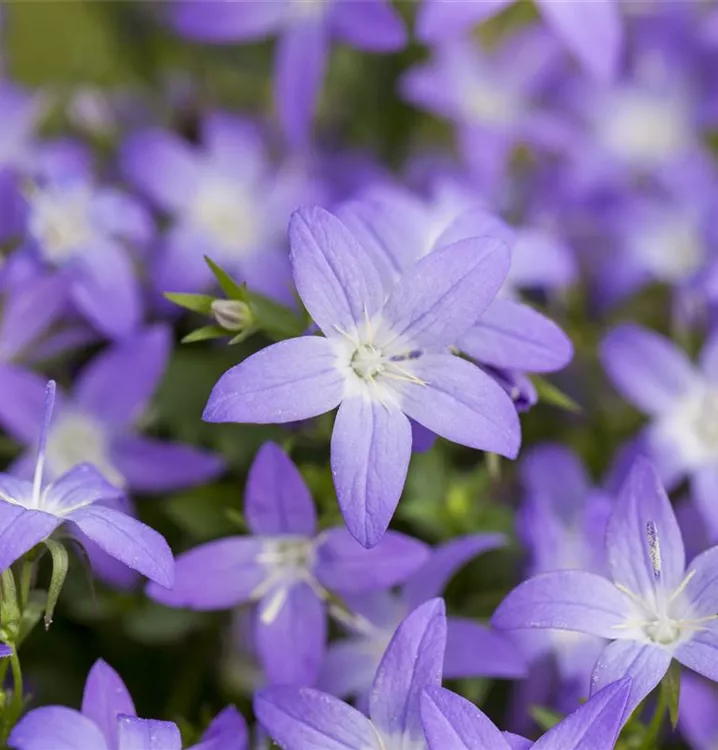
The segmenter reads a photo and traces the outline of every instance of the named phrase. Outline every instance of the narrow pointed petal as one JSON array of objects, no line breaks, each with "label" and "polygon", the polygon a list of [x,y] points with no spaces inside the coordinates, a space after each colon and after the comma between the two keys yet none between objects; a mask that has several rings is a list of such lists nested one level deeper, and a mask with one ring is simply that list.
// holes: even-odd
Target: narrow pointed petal
[{"label": "narrow pointed petal", "polygon": [[420,710],[421,694],[426,687],[440,686],[446,639],[446,619],[443,599],[434,599],[423,604],[406,617],[393,636],[378,668],[370,700],[370,717],[379,730],[386,736],[403,737],[410,741],[423,738]]},{"label": "narrow pointed petal", "polygon": [[296,22],[287,27],[278,41],[276,54],[275,85],[275,107],[284,133],[290,146],[297,148],[305,147],[309,142],[313,117],[316,110],[324,79],[329,51],[328,31],[323,18]]},{"label": "narrow pointed petal", "polygon": [[84,690],[81,710],[83,715],[95,723],[103,733],[109,750],[118,750],[117,741],[117,722],[120,715],[135,716],[135,710],[133,701],[124,683],[116,671],[100,658],[93,666],[88,674]]},{"label": "narrow pointed petal", "polygon": [[174,561],[171,551],[164,538],[160,534],[131,516],[116,510],[96,504],[80,508],[71,512],[65,519],[71,522],[104,551],[121,562],[162,586],[171,586],[174,578]]},{"label": "narrow pointed petal", "polygon": [[551,320],[527,305],[499,298],[495,300],[479,319],[476,324],[460,338],[459,347],[473,359],[494,367],[532,372],[554,372],[566,366],[573,357],[573,346],[566,334]]},{"label": "narrow pointed petal", "polygon": [[94,359],[83,370],[77,382],[75,393],[78,403],[89,412],[112,424],[123,425],[129,424],[139,418],[146,409],[164,373],[172,345],[170,329],[163,325],[155,325],[144,330],[127,341],[111,346]]},{"label": "narrow pointed petal", "polygon": [[183,37],[206,42],[220,42],[249,41],[264,38],[280,28],[290,8],[291,0],[274,0],[268,3],[263,0],[243,0],[242,5],[224,0],[179,0],[172,4],[170,19],[172,25]]},{"label": "narrow pointed petal", "polygon": [[332,7],[330,21],[333,33],[343,41],[360,49],[376,52],[389,52],[399,50],[404,47],[407,41],[407,34],[401,15],[385,0],[343,0]]},{"label": "narrow pointed petal", "polygon": [[416,33],[419,40],[431,44],[460,36],[478,23],[492,17],[511,4],[514,0],[483,0],[479,2],[447,2],[443,0],[425,0],[420,7],[417,19]]},{"label": "narrow pointed petal", "polygon": [[551,0],[538,0],[543,16],[588,71],[600,81],[608,81],[616,76],[622,51],[623,34],[620,8],[617,0],[594,0],[586,5],[568,2],[555,2]]},{"label": "narrow pointed petal", "polygon": [[188,444],[178,443],[144,437],[127,435],[114,440],[111,447],[111,459],[113,464],[124,477],[129,488],[136,492],[151,494],[160,494],[205,484],[221,475],[225,469],[225,462],[220,456]]},{"label": "narrow pointed petal", "polygon": [[456,344],[494,300],[506,277],[510,266],[510,252],[502,238],[482,237],[463,240],[430,253],[406,271],[394,288],[383,311],[383,316],[391,332],[387,346],[397,339],[410,342],[420,347],[443,347]]},{"label": "narrow pointed petal", "polygon": [[49,537],[61,523],[63,519],[45,512],[37,510],[29,510],[21,506],[10,503],[0,499],[0,571],[4,571],[33,547]]},{"label": "narrow pointed petal", "polygon": [[622,722],[624,722],[649,693],[658,685],[668,669],[672,659],[671,653],[662,647],[626,640],[612,642],[604,649],[595,666],[591,681],[591,691],[593,696],[603,688],[625,677],[631,677],[630,693],[624,707]]},{"label": "narrow pointed petal", "polygon": [[234,706],[230,705],[218,714],[212,721],[202,736],[201,742],[188,750],[248,750],[250,746],[248,729],[244,718]]},{"label": "narrow pointed petal", "polygon": [[492,625],[500,629],[550,628],[588,633],[611,639],[621,637],[624,632],[618,628],[624,624],[630,613],[630,601],[609,580],[588,572],[577,570],[567,570],[542,574],[526,581],[510,592],[497,609],[492,618]]},{"label": "narrow pointed petal", "polygon": [[12,436],[23,444],[34,444],[37,440],[44,410],[46,380],[35,373],[6,363],[0,363],[0,425]]},{"label": "narrow pointed petal", "polygon": [[339,503],[348,529],[358,542],[368,548],[374,547],[379,541],[389,525],[403,490],[411,454],[412,437],[410,423],[404,414],[392,404],[383,405],[375,401],[356,396],[342,402],[335,421],[331,442],[331,466]]},{"label": "narrow pointed petal", "polygon": [[118,750],[182,750],[182,742],[179,730],[175,724],[171,722],[136,718],[131,716],[121,716],[117,724],[118,738]]},{"label": "narrow pointed petal", "polygon": [[344,394],[344,381],[335,365],[337,357],[332,344],[326,339],[316,336],[306,336],[279,342],[258,352],[225,373],[214,387],[203,415],[204,420],[210,422],[285,423],[311,418],[332,410],[338,406]]},{"label": "narrow pointed petal", "polygon": [[64,516],[77,508],[99,502],[116,500],[123,496],[123,491],[112,484],[90,463],[82,463],[75,466],[56,480],[43,491],[43,505]]},{"label": "narrow pointed petal", "polygon": [[386,589],[403,582],[410,575],[419,570],[429,557],[430,553],[428,546],[422,542],[399,532],[387,531],[375,547],[367,549],[354,539],[344,528],[329,530],[321,535],[317,551],[317,561],[315,571],[318,579],[327,589],[341,594]]},{"label": "narrow pointed petal", "polygon": [[423,384],[407,381],[394,383],[402,410],[410,417],[431,431],[456,443],[514,458],[518,453],[521,437],[519,420],[512,400],[496,381],[475,365],[451,354],[428,353],[404,365]]},{"label": "narrow pointed petal", "polygon": [[484,552],[504,546],[507,541],[503,534],[474,534],[452,540],[434,549],[425,563],[402,587],[402,598],[412,610],[429,599],[441,596],[446,585],[456,572],[472,559]]},{"label": "narrow pointed petal", "polygon": [[322,690],[342,698],[367,694],[371,688],[378,664],[379,658],[374,655],[376,643],[364,637],[333,641],[328,647],[317,684]]},{"label": "narrow pointed petal", "polygon": [[9,745],[16,750],[48,750],[52,748],[59,750],[110,750],[100,729],[94,722],[77,711],[59,706],[49,706],[33,710],[23,717],[13,729],[8,740]]},{"label": "narrow pointed petal", "polygon": [[645,596],[660,588],[666,591],[674,591],[684,578],[685,566],[685,555],[682,535],[668,497],[652,464],[645,458],[639,457],[635,462],[617,498],[608,524],[606,541],[610,568],[615,582],[624,586],[636,595]]},{"label": "narrow pointed petal", "polygon": [[280,446],[272,442],[267,442],[260,448],[249,470],[245,492],[244,512],[249,527],[253,534],[268,536],[291,534],[306,536],[314,535],[316,527],[316,513],[313,499],[299,470]]},{"label": "narrow pointed petal", "polygon": [[276,742],[287,750],[346,750],[350,748],[360,748],[364,750],[380,750],[383,746],[370,721],[360,712],[336,698],[309,688],[296,688],[283,686],[264,689],[255,694],[254,711],[260,724]]},{"label": "narrow pointed petal", "polygon": [[511,637],[468,619],[449,617],[447,621],[447,642],[443,673],[444,679],[461,679],[482,676],[503,679],[517,679],[525,676],[527,672],[526,658]]},{"label": "narrow pointed petal", "polygon": [[718,715],[715,710],[718,702],[718,696],[715,686],[705,679],[690,672],[684,672],[681,676],[681,680],[679,712],[679,727],[682,734],[692,748],[699,750],[708,750],[715,745],[718,738]]},{"label": "narrow pointed petal", "polygon": [[656,414],[669,408],[696,383],[697,373],[686,354],[673,343],[660,335],[634,324],[623,324],[612,330],[601,343],[600,350],[601,361],[613,383],[625,398],[647,413]]},{"label": "narrow pointed petal", "polygon": [[467,700],[443,688],[435,687],[424,690],[421,700],[421,714],[428,744],[430,750],[509,750],[510,747],[503,735],[483,712]]},{"label": "narrow pointed petal", "polygon": [[718,681],[718,628],[714,620],[707,628],[697,631],[690,640],[679,645],[675,652],[674,656],[680,663],[713,681]]},{"label": "narrow pointed petal", "polygon": [[297,290],[312,318],[327,336],[336,336],[339,330],[351,335],[357,326],[370,318],[383,306],[384,294],[381,276],[371,256],[337,217],[320,207],[301,208],[291,216],[289,231],[292,263]]},{"label": "narrow pointed petal", "polygon": [[324,655],[327,640],[325,606],[308,584],[301,582],[296,585],[279,586],[268,593],[261,601],[257,617],[256,636],[257,652],[269,685],[291,684],[297,686],[312,685],[316,682]]},{"label": "narrow pointed petal", "polygon": [[267,574],[267,570],[256,561],[263,548],[263,544],[259,539],[247,537],[231,537],[202,545],[182,554],[176,560],[174,585],[170,588],[154,584],[147,586],[147,594],[153,599],[168,606],[201,610],[216,610],[227,609],[248,602]]},{"label": "narrow pointed petal", "polygon": [[567,717],[535,743],[534,750],[562,750],[569,747],[573,750],[613,750],[627,716],[625,711],[632,685],[631,679],[622,679],[607,686],[593,695],[589,701]]},{"label": "narrow pointed petal", "polygon": [[708,617],[718,612],[718,546],[714,546],[698,555],[691,563],[686,573],[688,579],[684,589],[686,601],[690,603],[690,608],[693,616],[702,617]]}]

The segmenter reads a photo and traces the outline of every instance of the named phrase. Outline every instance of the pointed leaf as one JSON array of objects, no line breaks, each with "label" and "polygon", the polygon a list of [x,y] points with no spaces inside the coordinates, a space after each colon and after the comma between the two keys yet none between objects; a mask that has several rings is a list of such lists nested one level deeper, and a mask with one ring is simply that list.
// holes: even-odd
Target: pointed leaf
[{"label": "pointed leaf", "polygon": [[535,375],[531,378],[538,394],[539,400],[570,412],[578,414],[582,413],[583,409],[579,404],[549,381],[539,376]]},{"label": "pointed leaf", "polygon": [[194,343],[207,340],[227,337],[227,332],[219,326],[212,325],[200,328],[183,337],[181,341],[182,344]]},{"label": "pointed leaf", "polygon": [[50,552],[52,559],[52,573],[45,610],[44,623],[47,631],[52,623],[55,608],[65,581],[69,565],[69,558],[67,550],[63,544],[57,541],[50,539],[46,539],[43,543]]},{"label": "pointed leaf", "polygon": [[225,271],[207,256],[205,256],[205,260],[216,279],[219,285],[228,298],[243,301],[247,301],[246,285],[238,283]]},{"label": "pointed leaf", "polygon": [[166,299],[179,306],[192,311],[205,315],[211,315],[211,306],[214,298],[209,295],[182,293],[165,292],[164,295]]}]

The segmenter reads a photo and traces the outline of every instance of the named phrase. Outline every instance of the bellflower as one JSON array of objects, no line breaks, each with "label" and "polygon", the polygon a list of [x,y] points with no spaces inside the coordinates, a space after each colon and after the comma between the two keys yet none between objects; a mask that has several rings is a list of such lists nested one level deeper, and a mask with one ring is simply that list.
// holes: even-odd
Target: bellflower
[{"label": "bellflower", "polygon": [[254,708],[258,720],[276,742],[286,750],[307,750],[312,747],[327,750],[423,750],[427,748],[421,723],[420,700],[424,688],[440,685],[446,637],[446,624],[443,600],[435,599],[421,605],[404,620],[389,643],[374,680],[368,718],[354,708],[327,694],[308,688],[276,687],[260,691],[255,695]]},{"label": "bellflower", "polygon": [[[475,448],[515,457],[520,441],[518,417],[508,396],[486,373],[447,351],[493,301],[509,268],[509,252],[501,237],[487,236],[447,245],[412,265],[387,294],[372,246],[361,243],[337,217],[319,207],[296,211],[290,223],[291,256],[296,286],[303,303],[324,336],[305,336],[282,341],[253,355],[224,374],[214,388],[203,416],[209,422],[285,423],[315,417],[339,406],[331,441],[331,465],[339,503],[350,533],[365,547],[374,547],[386,530],[403,490],[412,448],[412,433],[408,416],[446,439]],[[407,237],[406,252],[417,253]]]},{"label": "bellflower", "polygon": [[672,507],[653,466],[644,457],[638,457],[618,497],[608,523],[606,546],[611,578],[580,570],[554,571],[531,578],[512,591],[498,608],[492,621],[496,627],[509,629],[548,628],[587,633],[611,640],[599,657],[593,670],[591,689],[592,695],[606,685],[625,676],[633,678],[626,709],[626,717],[659,684],[674,658],[684,665],[714,680],[718,679],[718,588],[714,574],[718,546],[702,553],[686,568],[683,541]]},{"label": "bellflower", "polygon": [[718,436],[715,431],[715,415],[718,409],[718,335],[712,334],[705,344],[697,366],[693,365],[681,349],[663,336],[634,324],[623,324],[611,331],[602,342],[600,351],[603,365],[615,386],[625,398],[651,417],[641,437],[641,449],[655,464],[668,488],[673,489],[686,477],[690,479],[692,495],[701,511],[712,543],[718,539],[718,506],[715,501],[718,490]]},{"label": "bellflower", "polygon": [[550,750],[613,750],[625,720],[624,711],[630,689],[630,679],[624,679],[606,686],[585,704],[554,727],[535,743],[515,735],[501,733],[485,714],[465,699],[443,688],[427,688],[422,696],[421,713],[429,750]]},{"label": "bellflower", "polygon": [[718,744],[718,714],[715,710],[718,706],[718,691],[715,685],[701,677],[692,673],[687,673],[682,677],[679,711],[679,726],[681,733],[693,750],[713,750]]},{"label": "bellflower", "polygon": [[103,334],[113,339],[123,338],[134,332],[139,325],[142,313],[141,291],[126,244],[139,246],[148,242],[153,232],[151,220],[143,206],[128,195],[114,188],[98,184],[93,175],[88,154],[75,144],[60,143],[46,148],[38,158],[35,183],[26,190],[26,236],[24,250],[32,255],[40,266],[60,269],[72,282],[72,296],[77,309]]},{"label": "bellflower", "polygon": [[[618,70],[623,44],[623,33],[618,0],[593,0],[589,3],[578,4],[559,2],[552,0],[535,0],[544,19],[589,72],[599,80],[611,79]],[[417,19],[417,35],[423,41],[431,43],[453,39],[476,24],[494,16],[505,8],[513,4],[514,0],[467,0],[463,2],[446,2],[442,0],[424,0]]]},{"label": "bellflower", "polygon": [[[138,435],[138,425],[165,370],[171,347],[170,331],[163,325],[155,325],[137,334],[130,340],[112,345],[94,359],[80,372],[72,394],[60,394],[56,415],[49,427],[46,450],[46,474],[54,479],[82,462],[90,462],[118,488],[144,493],[163,493],[203,483],[217,476],[224,468],[220,458],[196,447]],[[0,398],[0,421],[10,433],[30,448],[14,467],[15,473],[24,477],[31,473],[32,453],[38,437],[37,424],[42,405],[44,387],[40,378],[31,372],[0,366],[0,385],[13,398]]]},{"label": "bellflower", "polygon": [[[59,706],[47,706],[32,710],[19,721],[10,734],[9,746],[16,750],[48,750],[61,747],[65,750],[183,750],[179,728],[171,722],[137,718],[133,701],[124,683],[115,670],[102,660],[98,660],[90,670],[85,684],[81,711]],[[198,744],[190,750],[249,750],[248,732],[244,720],[234,707],[228,707],[213,720]]]},{"label": "bellflower", "polygon": [[280,123],[290,145],[298,147],[307,146],[311,123],[322,86],[330,50],[330,42],[333,37],[360,49],[375,52],[390,52],[402,49],[406,43],[406,32],[401,17],[386,0],[274,0],[270,3],[260,0],[244,0],[241,4],[202,0],[175,0],[170,11],[173,27],[186,38],[215,43],[255,41],[277,34],[279,38],[276,50],[274,100]]},{"label": "bellflower", "polygon": [[[360,706],[367,705],[374,676],[393,634],[407,615],[421,604],[440,595],[454,573],[476,555],[503,545],[506,539],[500,534],[475,534],[450,541],[435,549],[429,558],[402,586],[396,595],[387,591],[350,597],[349,603],[355,616],[343,622],[352,637],[336,641],[329,646],[318,684],[321,689],[343,698],[358,696]],[[446,679],[481,677],[517,678],[525,675],[525,663],[512,642],[501,634],[467,618],[447,617],[447,644],[442,673]]]},{"label": "bellflower", "polygon": [[[138,131],[126,140],[119,156],[125,178],[172,219],[173,223],[164,239],[160,254],[152,270],[153,282],[158,291],[193,292],[210,287],[214,279],[203,258],[207,255],[255,290],[289,303],[294,299],[286,243],[286,223],[292,211],[303,203],[317,198],[318,186],[309,181],[301,164],[288,161],[277,168],[271,164],[258,128],[247,120],[216,112],[201,122],[201,146],[195,146],[168,132],[157,129]],[[222,3],[216,4],[240,14],[250,12],[252,3]],[[202,1],[200,11],[204,17],[212,16]]]},{"label": "bellflower", "polygon": [[55,383],[51,380],[47,387],[43,423],[32,481],[19,479],[6,474],[0,474],[0,526],[2,530],[2,543],[0,547],[0,570],[4,570],[63,525],[67,525],[69,531],[88,539],[108,555],[153,580],[169,586],[173,582],[174,563],[170,549],[162,536],[152,529],[128,515],[108,506],[121,495],[121,491],[107,481],[90,463],[78,464],[49,484],[44,483],[44,470],[47,458],[47,444],[55,397]]},{"label": "bellflower", "polygon": [[281,448],[273,443],[266,443],[259,451],[249,473],[245,494],[245,514],[252,536],[226,538],[200,546],[178,556],[174,587],[170,590],[152,584],[147,591],[153,599],[170,606],[202,610],[222,610],[252,601],[258,604],[255,632],[256,647],[267,676],[271,683],[313,684],[324,656],[326,636],[326,601],[329,592],[340,595],[386,588],[403,581],[425,561],[428,550],[423,543],[396,532],[389,532],[375,549],[369,551],[360,546],[344,529],[332,529],[317,533],[314,504],[301,474]]}]

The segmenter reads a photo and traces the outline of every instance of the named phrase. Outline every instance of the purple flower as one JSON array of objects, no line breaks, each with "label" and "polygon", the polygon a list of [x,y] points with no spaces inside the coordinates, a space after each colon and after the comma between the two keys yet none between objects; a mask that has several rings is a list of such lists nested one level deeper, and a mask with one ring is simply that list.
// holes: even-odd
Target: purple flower
[{"label": "purple flower", "polygon": [[[130,340],[110,346],[81,371],[72,395],[60,395],[56,415],[49,427],[46,451],[46,472],[53,479],[83,462],[92,463],[115,487],[143,493],[162,493],[204,483],[223,471],[223,462],[219,457],[192,446],[136,435],[137,427],[164,372],[171,347],[170,330],[157,324],[137,334]],[[0,369],[0,386],[9,397],[0,397],[0,421],[9,432],[32,450],[37,443],[39,415],[42,409],[44,387],[40,378],[32,373],[3,365]],[[31,473],[32,454],[29,450],[13,468],[20,477]]]},{"label": "purple flower", "polygon": [[7,81],[0,82],[0,109],[3,113],[3,119],[0,125],[0,167],[9,167],[24,168],[33,160],[35,147],[34,136],[38,123],[46,108],[47,103],[45,97],[28,91]]},{"label": "purple flower", "polygon": [[61,269],[71,279],[73,300],[79,311],[103,334],[114,339],[126,338],[138,328],[142,314],[141,291],[126,244],[139,246],[148,242],[153,232],[152,221],[142,205],[126,194],[114,188],[98,185],[93,177],[87,152],[73,144],[59,143],[45,149],[38,157],[39,162],[35,170],[36,182],[26,193],[26,232],[25,251],[31,253],[40,265]]},{"label": "purple flower", "polygon": [[682,479],[690,477],[692,494],[706,522],[711,542],[718,540],[718,511],[715,500],[718,489],[718,437],[715,432],[715,416],[718,411],[718,335],[712,335],[705,344],[697,367],[690,362],[687,356],[677,345],[660,335],[634,324],[623,324],[611,331],[601,343],[601,361],[615,386],[625,398],[651,417],[642,435],[640,450],[654,462],[669,490],[675,488]]},{"label": "purple flower", "polygon": [[[30,711],[13,729],[9,739],[10,746],[16,750],[47,750],[61,747],[66,750],[182,750],[181,736],[176,724],[169,722],[137,718],[132,698],[122,680],[115,670],[102,660],[98,660],[89,672],[85,685],[81,711],[59,706],[47,706]],[[248,732],[244,720],[234,707],[228,707],[214,719],[194,750],[249,750]]]},{"label": "purple flower", "polygon": [[[202,147],[195,147],[169,132],[156,129],[138,132],[128,138],[121,151],[121,165],[127,180],[172,218],[173,225],[164,239],[160,255],[152,270],[154,285],[158,291],[195,291],[212,286],[213,278],[204,260],[205,254],[258,291],[290,304],[294,299],[286,242],[286,223],[292,211],[300,205],[317,198],[318,187],[309,181],[301,164],[288,161],[278,168],[271,165],[258,128],[248,121],[217,112],[205,118],[201,125]],[[221,3],[242,13],[250,3]]]},{"label": "purple flower", "polygon": [[[509,269],[509,252],[501,237],[489,236],[448,244],[408,268],[388,294],[373,246],[360,243],[340,219],[320,208],[297,210],[289,224],[294,279],[302,301],[324,336],[305,336],[282,341],[255,354],[223,375],[214,388],[203,416],[209,422],[287,423],[317,416],[339,406],[331,442],[331,463],[338,500],[350,533],[365,547],[375,546],[387,528],[404,487],[412,446],[411,418],[441,436],[467,446],[515,457],[520,441],[520,424],[510,399],[491,378],[474,365],[448,352],[493,300]],[[407,248],[416,251],[407,236]]]},{"label": "purple flower", "polygon": [[[594,0],[589,3],[580,4],[550,0],[536,0],[544,19],[591,74],[601,80],[611,79],[618,70],[623,43],[623,33],[618,0]],[[444,0],[424,0],[417,21],[417,35],[422,41],[434,43],[453,39],[478,23],[491,17],[512,4],[515,0],[468,0],[464,2],[448,2]]]},{"label": "purple flower", "polygon": [[592,694],[624,676],[632,677],[631,693],[626,708],[627,717],[662,679],[674,658],[684,665],[712,679],[718,679],[718,590],[714,573],[718,546],[698,556],[686,570],[683,540],[670,502],[652,465],[644,458],[638,458],[619,495],[608,524],[606,543],[611,578],[580,570],[556,571],[533,577],[511,592],[497,610],[492,621],[497,628],[551,628],[592,634],[612,640],[599,657],[594,668],[591,683]]},{"label": "purple flower", "polygon": [[414,610],[399,627],[387,648],[374,680],[368,718],[354,708],[327,694],[308,688],[276,687],[257,692],[254,701],[254,709],[259,721],[273,739],[286,750],[306,750],[311,747],[326,750],[420,750],[426,747],[420,714],[420,698],[425,687],[440,686],[446,636],[446,623],[443,600],[433,599]]},{"label": "purple flower", "polygon": [[37,457],[32,481],[24,480],[0,473],[0,525],[2,532],[0,547],[0,570],[4,570],[38,544],[49,537],[61,525],[67,524],[68,531],[88,539],[108,555],[151,579],[168,586],[172,584],[174,573],[174,563],[170,549],[162,536],[136,519],[107,505],[117,500],[122,492],[109,483],[90,463],[79,463],[49,484],[43,483],[47,442],[55,396],[55,383],[51,380],[46,389],[45,412]]},{"label": "purple flower", "polygon": [[679,711],[679,727],[682,734],[693,750],[713,750],[718,742],[718,691],[715,685],[701,677],[692,673],[687,673],[682,677]]},{"label": "purple flower", "polygon": [[[350,597],[349,602],[354,616],[346,618],[342,623],[351,634],[350,638],[339,640],[329,646],[318,684],[320,688],[339,697],[358,696],[360,705],[367,705],[372,683],[380,662],[394,633],[404,618],[419,605],[440,595],[455,571],[477,555],[503,545],[506,541],[500,534],[477,534],[452,540],[434,550],[429,558],[403,585],[397,595],[387,591]],[[515,678],[526,674],[523,659],[509,639],[469,619],[450,616],[447,620],[447,642],[443,671],[445,679],[457,679],[482,676],[488,677]]]},{"label": "purple flower", "polygon": [[255,41],[276,34],[280,35],[276,50],[275,73],[275,105],[282,128],[292,146],[305,146],[310,134],[310,125],[323,82],[332,36],[363,50],[374,52],[391,52],[403,48],[406,42],[406,32],[400,16],[386,0],[274,0],[268,3],[263,0],[246,0],[240,3],[199,0],[175,0],[171,20],[176,30],[187,38],[212,42]]},{"label": "purple flower", "polygon": [[483,712],[461,697],[443,688],[426,688],[421,701],[421,714],[429,750],[511,750],[605,750],[613,750],[625,720],[625,708],[630,689],[630,679],[624,679],[604,687],[583,706],[562,721],[534,743],[514,735],[502,734]]},{"label": "purple flower", "polygon": [[314,504],[300,473],[280,447],[267,442],[260,450],[250,470],[245,495],[245,515],[253,536],[226,538],[200,546],[178,557],[174,587],[170,590],[154,585],[149,586],[148,593],[154,599],[167,605],[202,610],[225,609],[249,602],[259,603],[255,631],[256,647],[269,681],[273,683],[313,684],[323,659],[326,637],[326,610],[324,601],[329,591],[340,595],[387,588],[404,580],[419,568],[428,555],[423,543],[396,532],[389,532],[378,547],[369,551],[357,544],[342,527],[317,533]]}]

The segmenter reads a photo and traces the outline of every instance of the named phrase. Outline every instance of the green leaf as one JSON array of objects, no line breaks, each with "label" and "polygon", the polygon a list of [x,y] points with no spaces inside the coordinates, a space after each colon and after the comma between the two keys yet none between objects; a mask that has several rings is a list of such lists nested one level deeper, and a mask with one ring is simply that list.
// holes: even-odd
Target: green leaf
[{"label": "green leaf", "polygon": [[182,344],[196,343],[201,341],[220,338],[224,338],[228,335],[226,331],[220,327],[215,325],[210,325],[198,329],[185,336],[181,341]]},{"label": "green leaf", "polygon": [[29,599],[22,613],[17,636],[15,641],[18,648],[34,629],[40,620],[47,606],[47,593],[40,590],[35,590],[30,593]]},{"label": "green leaf", "polygon": [[211,306],[214,299],[211,295],[193,294],[166,292],[164,295],[166,299],[181,307],[204,315],[211,315]]},{"label": "green leaf", "polygon": [[48,630],[52,623],[54,612],[56,606],[67,575],[69,564],[69,556],[67,550],[63,544],[52,539],[47,539],[43,543],[50,552],[52,559],[52,573],[51,580],[47,595],[44,620],[45,629]]},{"label": "green leaf", "polygon": [[248,295],[248,303],[260,329],[266,333],[269,337],[275,340],[281,340],[301,335],[308,328],[305,320],[292,309],[276,303],[268,298],[250,291]]},{"label": "green leaf", "polygon": [[225,271],[207,256],[205,256],[205,260],[218,282],[221,288],[228,298],[237,300],[247,302],[247,298],[246,285],[240,285]]},{"label": "green leaf", "polygon": [[535,375],[531,377],[539,397],[539,400],[570,412],[579,414],[583,411],[582,407],[570,397],[564,393],[549,381],[539,376]]},{"label": "green leaf", "polygon": [[661,688],[664,692],[665,699],[673,729],[677,726],[679,711],[680,689],[680,662],[673,660],[661,684]]}]

